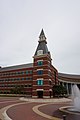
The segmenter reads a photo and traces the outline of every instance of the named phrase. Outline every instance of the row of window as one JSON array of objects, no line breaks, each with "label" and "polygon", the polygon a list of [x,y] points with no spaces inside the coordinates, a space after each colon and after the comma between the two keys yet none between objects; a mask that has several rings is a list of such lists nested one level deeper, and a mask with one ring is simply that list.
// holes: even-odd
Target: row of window
[{"label": "row of window", "polygon": [[[43,85],[43,80],[37,80],[37,85]],[[13,87],[11,85],[7,84],[6,83],[7,88],[8,86]],[[31,80],[31,78],[26,78],[26,80]],[[4,84],[1,84],[0,86],[5,87]],[[49,81],[50,86],[51,85],[51,81]],[[15,80],[14,78],[13,80]],[[24,79],[23,78],[23,80],[24,80]]]},{"label": "row of window", "polygon": [[[0,84],[0,87],[16,87],[16,85],[14,84],[7,84],[3,85],[5,84]],[[18,85],[18,87],[32,87],[32,85],[31,84],[28,84],[24,85]]]},{"label": "row of window", "polygon": [[[37,85],[43,85],[43,80],[37,80]],[[9,79],[11,80],[6,79],[9,81],[20,80],[20,79]],[[26,78],[26,80],[31,80],[31,78]],[[4,83],[3,85],[1,83],[0,87],[1,85],[4,87]],[[21,79],[23,80],[25,79],[23,78]],[[7,86],[9,85],[8,83]],[[1,80],[0,79],[0,81],[1,81]],[[3,80],[2,81],[3,83]]]},{"label": "row of window", "polygon": [[29,77],[25,78],[14,78],[10,79],[12,78],[8,79],[1,79],[0,82],[7,81],[5,82],[9,81],[13,81],[26,80],[32,80],[32,77]]},{"label": "row of window", "polygon": [[[26,75],[34,73],[31,71],[33,70],[25,70],[27,71],[22,71],[12,72],[8,72],[0,74],[0,76],[8,76],[21,75],[28,74]],[[40,71],[37,71],[38,76],[39,75],[43,74],[43,70],[38,70]],[[43,61],[38,61],[37,64],[39,66],[43,65]],[[49,71],[49,75],[52,75],[50,73]]]},{"label": "row of window", "polygon": [[[32,70],[25,70],[27,71],[23,71],[11,72],[1,73],[0,76],[8,76],[19,75],[28,74],[32,74],[33,73]],[[37,61],[37,65],[39,66],[43,65],[43,60],[39,60],[41,61]],[[37,73],[39,74],[43,74],[43,72],[41,71],[39,72]]]},{"label": "row of window", "polygon": [[12,72],[8,72],[0,74],[0,76],[8,76],[19,75],[28,74],[32,74],[32,70],[25,70],[27,71],[22,71]]}]

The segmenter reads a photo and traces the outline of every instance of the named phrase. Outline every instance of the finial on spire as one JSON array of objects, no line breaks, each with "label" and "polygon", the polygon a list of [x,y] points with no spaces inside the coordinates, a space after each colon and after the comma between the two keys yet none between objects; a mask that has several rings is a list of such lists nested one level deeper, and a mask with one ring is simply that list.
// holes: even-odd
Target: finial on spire
[{"label": "finial on spire", "polygon": [[42,28],[39,38],[39,42],[44,41],[47,43],[46,40],[45,33],[44,35],[44,30]]}]

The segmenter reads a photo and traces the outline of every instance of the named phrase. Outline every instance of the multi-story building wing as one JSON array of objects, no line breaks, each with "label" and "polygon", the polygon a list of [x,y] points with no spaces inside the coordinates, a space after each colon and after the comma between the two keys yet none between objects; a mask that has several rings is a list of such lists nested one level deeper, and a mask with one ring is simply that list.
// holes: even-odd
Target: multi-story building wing
[{"label": "multi-story building wing", "polygon": [[15,88],[16,86],[21,87],[23,88],[22,93],[29,95],[33,94],[32,93],[32,87],[33,73],[33,65],[31,62],[30,64],[26,64],[14,66],[1,68],[0,71],[0,93],[10,93],[11,89]]}]

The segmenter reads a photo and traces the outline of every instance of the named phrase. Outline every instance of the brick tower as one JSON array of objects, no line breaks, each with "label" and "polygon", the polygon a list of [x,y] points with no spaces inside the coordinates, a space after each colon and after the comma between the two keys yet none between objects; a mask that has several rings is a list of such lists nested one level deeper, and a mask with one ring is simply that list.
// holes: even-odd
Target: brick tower
[{"label": "brick tower", "polygon": [[52,87],[53,85],[58,83],[58,77],[57,79],[58,74],[57,74],[58,72],[57,71],[52,65],[51,60],[52,62],[51,56],[49,51],[48,51],[46,38],[44,33],[43,28],[40,34],[37,48],[35,53],[33,57],[33,82],[32,93],[32,97],[39,98],[48,98],[52,97],[53,93],[52,92]]}]

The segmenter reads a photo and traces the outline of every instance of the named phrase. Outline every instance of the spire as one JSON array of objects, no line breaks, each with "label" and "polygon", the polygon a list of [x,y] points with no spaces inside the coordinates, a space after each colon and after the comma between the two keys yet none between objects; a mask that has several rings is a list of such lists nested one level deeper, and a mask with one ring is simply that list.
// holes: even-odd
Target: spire
[{"label": "spire", "polygon": [[43,35],[45,36],[43,29],[42,29],[39,37]]},{"label": "spire", "polygon": [[44,30],[42,28],[39,38],[39,42],[45,41],[43,42],[47,43],[46,40],[45,33],[44,35]]},{"label": "spire", "polygon": [[37,42],[39,42],[35,53],[34,56],[37,56],[46,54],[50,55],[50,52],[48,51],[46,38],[44,32],[42,28],[39,38],[39,41]]}]

